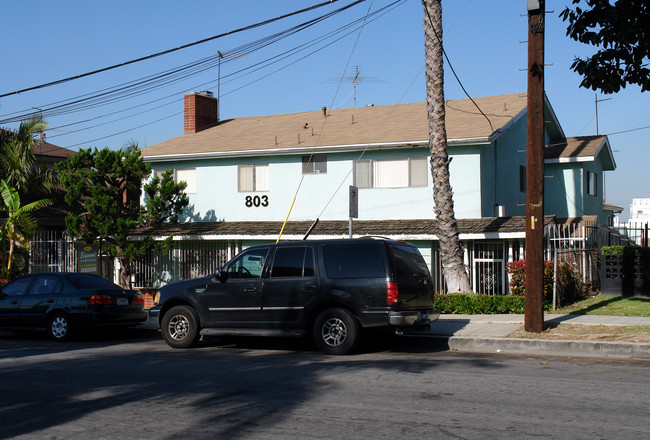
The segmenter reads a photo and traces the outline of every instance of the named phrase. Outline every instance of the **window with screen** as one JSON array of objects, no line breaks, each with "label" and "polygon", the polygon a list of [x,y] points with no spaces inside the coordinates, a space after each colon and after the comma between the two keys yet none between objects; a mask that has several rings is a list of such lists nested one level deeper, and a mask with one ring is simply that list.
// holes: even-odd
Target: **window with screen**
[{"label": "window with screen", "polygon": [[327,156],[322,154],[316,155],[302,156],[302,174],[325,174],[327,171]]},{"label": "window with screen", "polygon": [[383,159],[377,160],[359,160],[354,162],[354,185],[360,188],[398,188],[428,186],[428,178],[427,157],[419,157],[417,158]]},{"label": "window with screen", "polygon": [[243,165],[238,167],[238,192],[261,192],[269,190],[269,164],[263,165]]}]

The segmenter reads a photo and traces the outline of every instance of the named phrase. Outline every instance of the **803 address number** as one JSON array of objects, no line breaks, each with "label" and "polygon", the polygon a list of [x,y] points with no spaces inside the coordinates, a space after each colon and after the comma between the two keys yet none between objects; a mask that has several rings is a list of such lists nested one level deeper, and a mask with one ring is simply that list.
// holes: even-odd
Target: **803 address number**
[{"label": "803 address number", "polygon": [[269,199],[267,195],[262,195],[264,196],[246,196],[245,201],[245,206],[248,207],[267,207],[269,204]]}]

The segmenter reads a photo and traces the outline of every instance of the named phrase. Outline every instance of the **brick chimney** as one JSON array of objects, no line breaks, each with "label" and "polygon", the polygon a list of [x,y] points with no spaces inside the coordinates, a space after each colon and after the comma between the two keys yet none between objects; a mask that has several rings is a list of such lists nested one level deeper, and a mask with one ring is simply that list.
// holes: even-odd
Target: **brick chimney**
[{"label": "brick chimney", "polygon": [[207,128],[214,126],[219,121],[218,108],[218,99],[213,97],[213,93],[205,90],[200,92],[194,92],[184,95],[184,133],[187,134],[195,133]]}]

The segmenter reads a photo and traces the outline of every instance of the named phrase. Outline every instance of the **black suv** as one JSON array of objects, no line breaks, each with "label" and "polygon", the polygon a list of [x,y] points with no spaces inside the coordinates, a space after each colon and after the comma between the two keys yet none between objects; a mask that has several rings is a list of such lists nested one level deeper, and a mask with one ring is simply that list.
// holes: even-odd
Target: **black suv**
[{"label": "black suv", "polygon": [[439,316],[433,309],[434,292],[432,279],[424,259],[416,248],[410,244],[383,239],[363,238],[362,239],[298,241],[256,246],[246,249],[211,276],[169,284],[159,289],[149,318],[161,328],[163,338],[171,347],[182,348],[193,346],[201,335],[299,336],[311,334],[321,350],[329,354],[347,354],[357,346],[362,328],[425,329]]}]

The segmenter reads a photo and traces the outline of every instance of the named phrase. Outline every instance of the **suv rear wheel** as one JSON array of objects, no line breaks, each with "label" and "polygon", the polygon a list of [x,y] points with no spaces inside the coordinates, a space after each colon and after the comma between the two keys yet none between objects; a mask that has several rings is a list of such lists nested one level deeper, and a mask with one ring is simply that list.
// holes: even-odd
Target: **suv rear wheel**
[{"label": "suv rear wheel", "polygon": [[187,348],[196,344],[200,336],[198,319],[195,312],[191,307],[185,306],[175,306],[165,313],[161,325],[161,331],[163,338],[168,345],[174,348]]},{"label": "suv rear wheel", "polygon": [[347,354],[354,350],[358,343],[360,335],[360,330],[358,321],[350,312],[345,309],[339,308],[332,308],[324,311],[318,316],[314,323],[313,333],[316,344],[324,353],[334,355],[342,355]]}]

